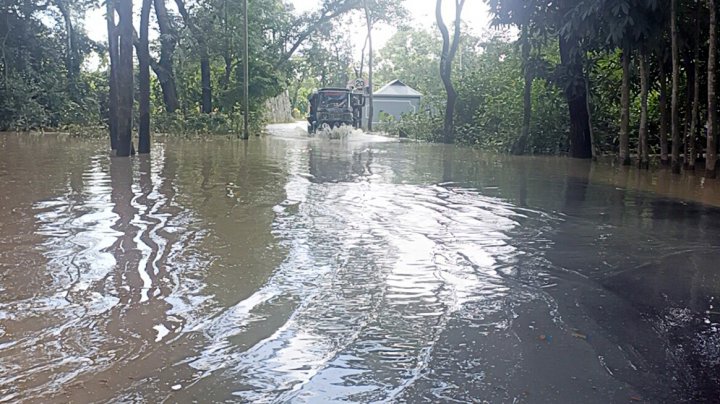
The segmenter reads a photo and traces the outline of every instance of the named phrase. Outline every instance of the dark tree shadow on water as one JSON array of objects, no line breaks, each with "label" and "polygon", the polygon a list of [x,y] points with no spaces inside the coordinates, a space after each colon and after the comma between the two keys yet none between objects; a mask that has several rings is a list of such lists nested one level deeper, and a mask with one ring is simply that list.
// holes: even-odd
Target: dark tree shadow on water
[{"label": "dark tree shadow on water", "polygon": [[[137,290],[142,283],[133,268],[137,268],[140,258],[134,239],[137,235],[139,229],[131,223],[138,212],[132,203],[135,196],[133,192],[133,161],[128,158],[110,158],[111,201],[113,205],[113,211],[117,216],[113,229],[121,233],[111,248],[116,261],[116,270],[114,274],[116,285],[121,285],[125,282],[131,283],[131,290]],[[121,303],[126,304],[139,299],[141,297],[130,293],[124,294],[118,290]]]}]

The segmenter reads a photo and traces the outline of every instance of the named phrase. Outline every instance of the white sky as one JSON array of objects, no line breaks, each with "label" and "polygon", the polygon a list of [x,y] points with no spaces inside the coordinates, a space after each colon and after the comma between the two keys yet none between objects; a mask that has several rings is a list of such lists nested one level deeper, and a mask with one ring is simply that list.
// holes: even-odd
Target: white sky
[{"label": "white sky", "polygon": [[[473,33],[479,34],[489,28],[491,19],[485,0],[466,0],[461,16],[463,21],[467,23]],[[436,0],[402,0],[406,7],[410,12],[410,24],[416,28],[434,29]],[[380,49],[397,30],[393,27],[382,24],[373,29],[373,41],[374,49]],[[358,58],[366,37],[366,27],[362,25],[352,31],[352,41],[356,49]],[[298,11],[307,11],[319,8],[320,0],[287,0],[293,4]],[[443,16],[445,21],[449,26],[455,18],[454,0],[443,0]]]},{"label": "white sky", "polygon": [[[406,7],[410,12],[410,24],[417,28],[434,29],[435,17],[435,0],[403,0]],[[480,34],[488,28],[491,18],[484,0],[466,0],[462,15],[463,20],[475,34]],[[104,17],[104,7],[99,6],[87,13],[85,23],[88,34],[91,39],[102,42],[106,42],[106,23]],[[395,32],[396,28],[385,25],[378,25],[373,31],[373,41],[374,49],[379,50]],[[351,38],[356,50],[356,59],[360,58],[359,54],[364,42],[366,33],[364,25],[358,25],[351,29]],[[319,8],[320,0],[285,0],[294,5],[295,9],[301,12]],[[443,0],[443,16],[448,25],[454,20],[454,0]],[[136,19],[139,19],[140,0],[134,0]],[[174,11],[176,8],[173,1],[168,0],[168,8]],[[89,65],[97,66],[97,61],[90,61]],[[151,37],[158,35],[151,30]]]}]

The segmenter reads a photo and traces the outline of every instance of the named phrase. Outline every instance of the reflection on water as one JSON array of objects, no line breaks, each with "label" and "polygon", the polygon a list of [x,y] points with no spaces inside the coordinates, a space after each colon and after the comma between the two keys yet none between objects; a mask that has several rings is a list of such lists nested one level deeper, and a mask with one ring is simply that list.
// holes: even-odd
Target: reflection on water
[{"label": "reflection on water", "polygon": [[151,155],[128,159],[108,158],[102,143],[57,137],[0,135],[0,401],[175,401],[308,402],[351,401],[628,402],[712,401],[720,392],[719,276],[717,271],[720,187],[696,177],[681,177],[558,158],[516,158],[486,155],[470,149],[407,143],[354,133],[342,140],[307,139],[299,128],[287,125],[272,127],[273,136],[246,143],[223,139],[192,142],[172,139],[155,143]]}]

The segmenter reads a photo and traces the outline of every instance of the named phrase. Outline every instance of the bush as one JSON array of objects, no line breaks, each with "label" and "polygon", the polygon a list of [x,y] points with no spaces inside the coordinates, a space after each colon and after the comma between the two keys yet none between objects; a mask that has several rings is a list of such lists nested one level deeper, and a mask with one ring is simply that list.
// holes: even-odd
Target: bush
[{"label": "bush", "polygon": [[426,112],[419,113],[403,114],[399,122],[389,115],[383,119],[382,114],[379,130],[386,132],[389,136],[408,138],[425,141],[440,142],[443,138],[442,134],[443,122],[441,118],[432,115]]},{"label": "bush", "polygon": [[42,90],[34,82],[22,80],[20,76],[9,75],[4,87],[0,93],[0,130],[13,130],[24,131],[32,129],[37,129],[46,127],[51,120],[44,105],[39,102],[38,97]]},{"label": "bush", "polygon": [[[204,134],[234,134],[241,133],[243,129],[243,114],[239,112],[228,113],[216,112],[208,114],[204,114],[196,112],[184,115],[179,110],[175,113],[161,113],[152,117],[152,120],[155,132],[169,134],[193,135]],[[251,133],[261,133],[265,125],[265,120],[262,112],[256,111],[250,111],[250,129]]]}]

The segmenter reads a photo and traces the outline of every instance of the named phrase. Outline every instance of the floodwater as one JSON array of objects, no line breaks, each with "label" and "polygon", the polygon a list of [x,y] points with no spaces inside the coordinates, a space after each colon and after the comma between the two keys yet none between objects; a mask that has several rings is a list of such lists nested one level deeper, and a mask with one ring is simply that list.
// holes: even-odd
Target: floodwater
[{"label": "floodwater", "polygon": [[565,159],[495,156],[460,147],[400,142],[356,133],[339,140],[307,137],[298,125],[271,126],[271,135],[244,143],[227,137],[202,140],[160,139],[154,143],[151,157],[108,158],[106,142],[55,136],[0,134],[0,402],[456,402],[539,403],[718,402],[720,391],[720,182]]}]

